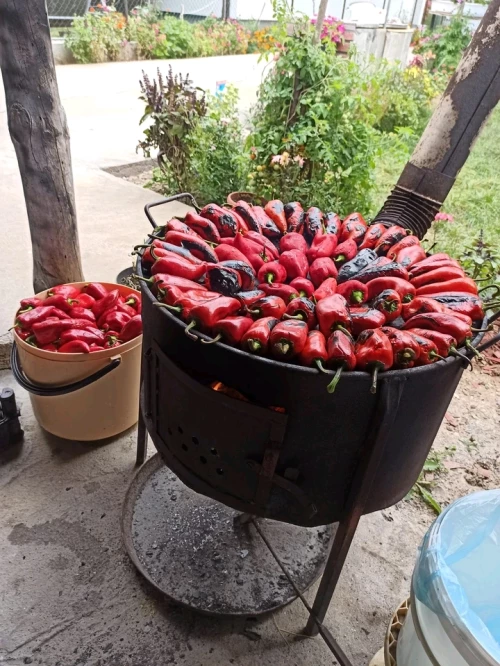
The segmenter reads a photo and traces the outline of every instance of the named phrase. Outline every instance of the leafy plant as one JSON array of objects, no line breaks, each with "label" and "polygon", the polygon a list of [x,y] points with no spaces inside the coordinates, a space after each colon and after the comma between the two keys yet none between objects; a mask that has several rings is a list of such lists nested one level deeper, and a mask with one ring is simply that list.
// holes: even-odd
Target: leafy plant
[{"label": "leafy plant", "polygon": [[244,26],[234,19],[229,19],[222,21],[213,17],[209,17],[196,25],[194,31],[195,39],[198,41],[200,50],[202,51],[201,55],[217,55],[242,54],[247,52],[250,38],[250,32],[244,28]]},{"label": "leafy plant", "polygon": [[406,497],[408,499],[418,495],[438,516],[442,511],[442,507],[432,494],[432,489],[435,484],[434,478],[429,479],[426,474],[440,474],[447,471],[443,463],[445,459],[453,455],[456,451],[456,446],[447,447],[444,452],[434,452],[430,454],[426,460],[422,471],[417,481]]},{"label": "leafy plant", "polygon": [[477,281],[485,283],[481,291],[481,295],[484,300],[489,303],[490,307],[499,305],[492,300],[498,301],[500,297],[500,257],[495,246],[489,243],[485,242],[482,229],[479,235],[475,242],[465,248],[460,260],[461,265],[463,266],[468,275]]},{"label": "leafy plant", "polygon": [[421,37],[419,36],[413,46],[414,53],[422,55],[427,67],[432,70],[443,70],[451,72],[455,69],[465,49],[469,44],[472,34],[470,26],[462,11],[453,16],[449,25],[444,28],[438,33],[428,33]]},{"label": "leafy plant", "polygon": [[116,59],[122,44],[126,39],[126,21],[124,16],[113,8],[105,5],[97,5],[97,7],[91,7],[88,13],[84,16],[75,18],[73,22],[72,30],[66,35],[65,44],[71,51],[76,60],[81,63],[93,63]]},{"label": "leafy plant", "polygon": [[177,18],[173,16],[166,16],[161,22],[159,26],[160,34],[160,38],[153,51],[154,58],[166,59],[189,57],[197,56],[194,30],[192,24],[186,21]]},{"label": "leafy plant", "polygon": [[157,160],[168,182],[178,191],[190,191],[191,185],[189,164],[190,156],[189,140],[200,119],[205,116],[207,110],[206,106],[205,95],[200,89],[194,88],[189,76],[174,75],[170,66],[166,80],[158,69],[158,78],[151,82],[147,74],[143,73],[143,78],[140,83],[141,91],[140,99],[146,104],[145,112],[140,122],[142,125],[146,120],[150,123],[144,130],[145,139],[137,144],[146,157],[151,157],[151,150],[158,150]]}]

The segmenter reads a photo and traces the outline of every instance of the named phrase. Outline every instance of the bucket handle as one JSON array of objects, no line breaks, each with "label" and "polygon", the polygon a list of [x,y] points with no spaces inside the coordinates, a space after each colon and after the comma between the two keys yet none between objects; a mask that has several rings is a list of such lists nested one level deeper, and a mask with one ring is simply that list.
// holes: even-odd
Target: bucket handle
[{"label": "bucket handle", "polygon": [[90,385],[111,372],[121,364],[121,356],[114,356],[109,364],[91,375],[74,383],[58,387],[41,386],[30,381],[26,376],[21,368],[20,361],[16,344],[13,342],[10,359],[12,371],[17,382],[27,391],[32,394],[44,397],[52,397],[64,395],[77,391]]}]

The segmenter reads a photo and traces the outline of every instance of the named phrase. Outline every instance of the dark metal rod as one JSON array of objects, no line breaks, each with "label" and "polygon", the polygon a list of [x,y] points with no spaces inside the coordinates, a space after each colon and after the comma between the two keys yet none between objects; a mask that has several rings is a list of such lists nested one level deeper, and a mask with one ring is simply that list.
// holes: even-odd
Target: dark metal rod
[{"label": "dark metal rod", "polygon": [[371,488],[382,458],[388,436],[397,414],[403,386],[402,382],[395,380],[381,382],[379,398],[369,436],[364,447],[359,464],[354,476],[346,503],[345,518],[340,522],[313,606],[313,613],[310,617],[305,630],[306,635],[315,636],[318,632],[318,624],[323,622],[337,584],[358,524],[368,499]]},{"label": "dark metal rod", "polygon": [[140,405],[139,410],[138,428],[137,435],[137,445],[136,466],[140,466],[145,462],[147,454],[147,442],[148,434],[142,412],[142,408]]}]

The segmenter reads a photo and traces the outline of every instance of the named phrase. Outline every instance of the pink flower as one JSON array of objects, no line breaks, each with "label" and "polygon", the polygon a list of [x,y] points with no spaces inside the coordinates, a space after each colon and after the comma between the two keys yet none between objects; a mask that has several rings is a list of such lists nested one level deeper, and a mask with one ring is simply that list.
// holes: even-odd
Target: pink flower
[{"label": "pink flower", "polygon": [[279,164],[281,161],[281,155],[274,155],[271,160],[271,164]]},{"label": "pink flower", "polygon": [[304,165],[304,159],[300,156],[298,155],[293,158],[294,160],[299,166],[301,169]]},{"label": "pink flower", "polygon": [[445,213],[437,213],[435,216],[434,221],[443,221],[452,222],[455,220],[454,219],[453,215]]}]

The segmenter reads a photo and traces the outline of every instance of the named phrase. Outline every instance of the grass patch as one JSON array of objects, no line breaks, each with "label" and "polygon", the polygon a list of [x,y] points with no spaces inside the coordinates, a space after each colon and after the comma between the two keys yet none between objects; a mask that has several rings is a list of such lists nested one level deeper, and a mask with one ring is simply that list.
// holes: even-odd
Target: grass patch
[{"label": "grass patch", "polygon": [[[458,257],[463,253],[464,248],[479,236],[480,231],[484,230],[484,240],[498,247],[498,235],[500,231],[500,106],[493,112],[473,148],[469,157],[443,207],[444,212],[452,214],[455,221],[451,223],[443,222],[436,224],[426,237],[432,242],[437,241],[436,250],[448,252],[450,255]],[[383,204],[390,191],[396,182],[418,138],[404,135],[383,138],[382,155],[378,162],[376,170],[376,183],[371,214],[375,215]]]}]

